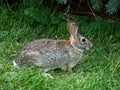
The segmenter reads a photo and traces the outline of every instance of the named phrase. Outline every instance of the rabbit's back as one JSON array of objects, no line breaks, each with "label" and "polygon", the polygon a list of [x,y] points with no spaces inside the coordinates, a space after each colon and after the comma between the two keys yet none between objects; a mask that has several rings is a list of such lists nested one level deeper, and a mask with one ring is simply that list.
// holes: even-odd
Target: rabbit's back
[{"label": "rabbit's back", "polygon": [[43,50],[48,51],[53,50],[53,51],[57,48],[55,47],[56,45],[56,40],[46,39],[40,39],[42,40],[37,40],[27,43],[28,44],[24,46],[22,50],[22,51],[27,50],[38,51],[42,51]]}]

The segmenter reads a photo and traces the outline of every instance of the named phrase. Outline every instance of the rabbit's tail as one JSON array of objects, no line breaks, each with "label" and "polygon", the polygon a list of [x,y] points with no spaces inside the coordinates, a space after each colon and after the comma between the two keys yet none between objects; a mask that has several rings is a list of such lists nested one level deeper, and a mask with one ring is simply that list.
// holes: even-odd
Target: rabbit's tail
[{"label": "rabbit's tail", "polygon": [[20,69],[19,65],[16,63],[16,60],[13,60],[13,65],[18,69]]}]

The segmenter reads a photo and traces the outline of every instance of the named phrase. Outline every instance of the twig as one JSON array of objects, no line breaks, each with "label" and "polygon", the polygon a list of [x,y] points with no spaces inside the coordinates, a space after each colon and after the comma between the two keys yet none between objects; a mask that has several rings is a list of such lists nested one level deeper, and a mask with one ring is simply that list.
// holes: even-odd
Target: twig
[{"label": "twig", "polygon": [[87,1],[88,5],[92,13],[95,18],[99,17],[101,20],[102,18],[96,15],[92,9],[90,4],[88,0]]},{"label": "twig", "polygon": [[66,11],[63,15],[65,15],[69,12],[70,8],[70,5],[68,5],[68,7]]},{"label": "twig", "polygon": [[78,5],[78,11],[80,7],[80,1]]},{"label": "twig", "polygon": [[8,0],[6,0],[6,3],[9,10],[12,11],[9,5]]},{"label": "twig", "polygon": [[111,45],[114,46],[120,45],[120,43],[116,43],[116,44]]},{"label": "twig", "polygon": [[88,0],[87,1],[88,5],[94,17],[96,18],[96,15],[93,11]]}]

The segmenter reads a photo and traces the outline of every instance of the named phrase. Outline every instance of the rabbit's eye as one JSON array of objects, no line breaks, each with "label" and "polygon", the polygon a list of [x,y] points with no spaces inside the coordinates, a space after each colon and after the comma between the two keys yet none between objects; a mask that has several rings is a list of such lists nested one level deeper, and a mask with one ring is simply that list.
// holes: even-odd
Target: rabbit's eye
[{"label": "rabbit's eye", "polygon": [[88,40],[84,37],[81,37],[81,41],[84,43]]}]

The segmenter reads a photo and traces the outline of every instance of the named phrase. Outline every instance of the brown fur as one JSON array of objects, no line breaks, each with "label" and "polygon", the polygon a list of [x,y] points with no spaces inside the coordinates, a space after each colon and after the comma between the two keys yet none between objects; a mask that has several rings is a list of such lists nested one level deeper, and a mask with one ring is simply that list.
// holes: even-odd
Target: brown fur
[{"label": "brown fur", "polygon": [[64,41],[60,41],[59,40],[58,45],[64,46],[65,45],[71,45],[70,42],[70,40],[62,40]]}]

